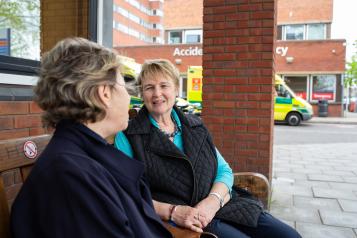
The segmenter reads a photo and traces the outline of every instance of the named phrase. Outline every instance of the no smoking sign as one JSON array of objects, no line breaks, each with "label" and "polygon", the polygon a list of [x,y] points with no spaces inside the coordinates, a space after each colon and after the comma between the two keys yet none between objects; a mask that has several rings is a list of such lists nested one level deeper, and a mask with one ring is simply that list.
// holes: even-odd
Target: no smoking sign
[{"label": "no smoking sign", "polygon": [[36,158],[37,154],[38,154],[38,152],[36,144],[32,141],[26,141],[24,144],[23,151],[24,149],[24,153],[27,158],[32,159]]}]

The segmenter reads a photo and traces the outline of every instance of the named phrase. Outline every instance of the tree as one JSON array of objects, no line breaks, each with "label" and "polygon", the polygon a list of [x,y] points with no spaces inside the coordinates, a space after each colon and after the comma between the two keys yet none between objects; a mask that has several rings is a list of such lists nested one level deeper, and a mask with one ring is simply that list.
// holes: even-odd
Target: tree
[{"label": "tree", "polygon": [[[345,85],[346,87],[350,87],[353,85],[357,85],[357,52],[354,53],[356,54],[352,56],[352,61],[347,63],[347,68],[345,80]],[[354,44],[357,50],[357,39]]]},{"label": "tree", "polygon": [[20,0],[22,1],[14,0],[0,0],[0,28],[11,28],[11,55],[14,56],[24,58],[39,59],[39,45],[40,5],[40,0]]}]

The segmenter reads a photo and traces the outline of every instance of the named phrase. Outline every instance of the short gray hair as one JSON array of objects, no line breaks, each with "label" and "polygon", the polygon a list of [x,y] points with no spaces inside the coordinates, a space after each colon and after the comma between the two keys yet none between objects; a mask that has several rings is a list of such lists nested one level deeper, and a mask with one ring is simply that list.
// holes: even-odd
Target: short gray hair
[{"label": "short gray hair", "polygon": [[59,42],[48,52],[43,55],[41,62],[40,76],[37,85],[34,90],[35,94],[35,100],[39,106],[44,112],[42,119],[45,126],[56,127],[57,123],[63,119],[70,119],[79,122],[95,122],[103,119],[106,114],[105,107],[98,94],[98,86],[103,85],[107,85],[114,89],[116,82],[117,74],[121,65],[115,52],[100,45],[83,38],[67,38]]}]

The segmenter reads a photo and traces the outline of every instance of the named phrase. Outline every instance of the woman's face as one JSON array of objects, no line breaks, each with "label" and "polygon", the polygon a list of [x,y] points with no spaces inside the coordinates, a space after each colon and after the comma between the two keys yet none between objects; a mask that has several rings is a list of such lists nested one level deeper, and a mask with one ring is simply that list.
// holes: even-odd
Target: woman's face
[{"label": "woman's face", "polygon": [[108,106],[108,115],[109,119],[113,122],[113,128],[115,132],[124,130],[127,128],[128,124],[129,117],[128,113],[130,102],[130,97],[125,87],[125,83],[122,76],[118,72],[117,77],[117,82],[114,86],[114,89],[112,89],[112,93],[111,104],[109,108]]},{"label": "woman's face", "polygon": [[163,74],[158,74],[151,77],[146,78],[142,80],[142,92],[144,103],[151,115],[156,116],[166,116],[171,114],[171,111],[175,103],[176,96],[178,92],[178,90],[175,84],[171,78]]}]

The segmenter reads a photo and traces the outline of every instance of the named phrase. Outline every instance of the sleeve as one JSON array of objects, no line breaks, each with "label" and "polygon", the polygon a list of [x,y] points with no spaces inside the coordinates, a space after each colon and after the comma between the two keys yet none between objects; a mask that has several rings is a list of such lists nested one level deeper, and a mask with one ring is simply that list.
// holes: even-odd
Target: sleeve
[{"label": "sleeve", "polygon": [[117,191],[119,189],[107,172],[102,169],[99,165],[93,165],[89,169],[84,166],[69,162],[56,167],[56,173],[52,175],[57,179],[55,187],[52,191],[53,192],[50,203],[51,213],[47,220],[49,224],[47,228],[52,234],[57,234],[53,237],[81,237],[85,238],[106,237],[110,238],[127,237],[134,237],[134,232],[121,200],[122,194]]},{"label": "sleeve", "polygon": [[229,165],[224,159],[222,155],[220,153],[216,147],[217,159],[217,163],[218,165],[216,177],[214,181],[215,183],[220,182],[224,183],[228,188],[230,193],[231,193],[234,179],[233,175],[232,170]]},{"label": "sleeve", "polygon": [[114,145],[117,149],[121,151],[128,156],[128,157],[133,158],[133,150],[127,138],[123,132],[121,131],[117,133],[115,137]]}]

